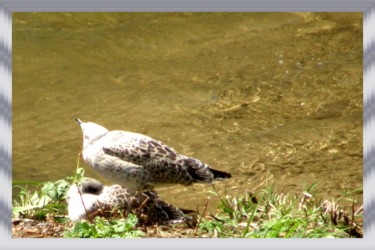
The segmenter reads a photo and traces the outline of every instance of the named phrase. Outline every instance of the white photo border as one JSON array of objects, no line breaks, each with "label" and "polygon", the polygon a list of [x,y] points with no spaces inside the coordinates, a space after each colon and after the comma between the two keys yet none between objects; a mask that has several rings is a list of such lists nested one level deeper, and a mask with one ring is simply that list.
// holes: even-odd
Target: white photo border
[{"label": "white photo border", "polygon": [[[375,57],[375,0],[276,0],[160,0],[105,0],[0,0],[0,245],[2,249],[60,249],[89,247],[93,250],[106,248],[117,249],[129,248],[160,249],[182,249],[203,248],[226,249],[264,248],[277,249],[311,249],[337,247],[341,249],[369,249],[374,246],[375,207],[375,191],[371,191],[375,181]],[[95,239],[12,239],[11,213],[12,201],[12,13],[17,12],[192,12],[190,11],[205,12],[330,12],[363,12],[363,104],[363,147],[364,215],[364,239],[359,239]]]}]

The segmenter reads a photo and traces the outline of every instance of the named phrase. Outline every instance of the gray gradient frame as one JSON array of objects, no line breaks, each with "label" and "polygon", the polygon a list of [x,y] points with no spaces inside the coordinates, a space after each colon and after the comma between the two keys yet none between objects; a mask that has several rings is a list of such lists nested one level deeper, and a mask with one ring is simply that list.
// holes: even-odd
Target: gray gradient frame
[{"label": "gray gradient frame", "polygon": [[[364,1],[360,0],[249,0],[192,0],[188,1],[184,0],[123,0],[58,0],[0,0],[0,163],[0,249],[20,248],[24,249],[77,248],[89,247],[93,249],[101,249],[110,247],[112,249],[127,248],[170,249],[182,248],[187,249],[196,248],[233,249],[257,248],[288,249],[310,249],[338,247],[342,249],[350,249],[357,248],[368,249],[375,245],[374,235],[375,217],[375,192],[370,191],[375,182],[375,135],[374,131],[375,119],[375,0]],[[11,225],[12,183],[12,12],[67,12],[160,12],[185,12],[189,11],[210,12],[242,12],[246,11],[255,12],[363,12],[364,30],[363,43],[364,53],[363,62],[364,72],[363,98],[364,106],[363,114],[364,178],[364,239],[358,239],[96,239],[12,239]]]}]

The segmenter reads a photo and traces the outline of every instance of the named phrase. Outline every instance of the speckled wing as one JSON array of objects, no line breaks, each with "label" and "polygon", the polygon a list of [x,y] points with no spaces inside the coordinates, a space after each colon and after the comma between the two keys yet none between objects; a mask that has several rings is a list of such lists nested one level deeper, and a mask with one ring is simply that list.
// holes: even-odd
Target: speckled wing
[{"label": "speckled wing", "polygon": [[172,183],[178,183],[188,185],[194,182],[202,182],[211,183],[214,179],[229,178],[231,174],[209,168],[208,165],[196,159],[178,154],[173,148],[169,147],[163,143],[146,136],[138,134],[119,131],[112,131],[110,139],[104,144],[103,149],[106,154],[117,157],[122,160],[128,162],[141,166],[151,173],[155,182]]},{"label": "speckled wing", "polygon": [[169,147],[163,143],[155,140],[149,137],[141,135],[142,134],[129,133],[121,131],[112,131],[111,137],[106,142],[103,147],[104,152],[109,155],[118,157],[122,160],[138,165],[146,167],[149,166],[163,166],[167,163],[172,164],[182,164],[183,162],[175,151],[175,150]]},{"label": "speckled wing", "polygon": [[124,161],[137,165],[146,169],[149,173],[150,181],[154,183],[178,183],[187,185],[194,182],[193,177],[188,172],[185,166],[185,156],[181,156],[173,149],[161,142],[144,135],[120,131],[112,131],[110,137],[103,146],[103,151],[107,154],[118,158]]}]

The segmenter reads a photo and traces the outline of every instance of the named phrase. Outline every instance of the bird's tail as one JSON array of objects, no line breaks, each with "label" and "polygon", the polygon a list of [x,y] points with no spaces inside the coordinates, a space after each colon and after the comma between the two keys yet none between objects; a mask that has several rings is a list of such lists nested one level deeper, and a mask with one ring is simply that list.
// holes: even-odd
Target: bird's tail
[{"label": "bird's tail", "polygon": [[231,178],[232,175],[230,173],[214,169],[210,168],[209,168],[210,170],[213,174],[215,180],[221,180]]},{"label": "bird's tail", "polygon": [[145,225],[156,224],[166,224],[184,222],[186,218],[185,213],[189,210],[182,210],[166,202],[159,199],[155,193],[147,192],[142,193],[147,196],[146,203],[140,208],[142,209],[141,213],[147,216],[141,217],[140,223]]},{"label": "bird's tail", "polygon": [[189,173],[195,182],[203,182],[210,183],[214,181],[215,180],[219,180],[226,179],[231,177],[231,174],[223,171],[221,171],[208,167],[208,165],[200,161],[193,158],[188,158],[184,159],[185,165]]}]

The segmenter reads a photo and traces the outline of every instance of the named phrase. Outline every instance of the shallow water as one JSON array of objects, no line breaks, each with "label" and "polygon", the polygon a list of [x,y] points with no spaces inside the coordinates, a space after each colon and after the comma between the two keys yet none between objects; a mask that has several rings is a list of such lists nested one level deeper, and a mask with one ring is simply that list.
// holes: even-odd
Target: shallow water
[{"label": "shallow water", "polygon": [[[299,193],[307,186],[317,182],[319,194],[324,198],[336,197],[346,189],[352,190],[362,185],[362,13],[331,14],[327,13],[14,13],[13,21],[13,180],[55,181],[74,173],[82,141],[81,130],[73,118],[78,117],[85,121],[92,121],[111,129],[119,129],[142,133],[164,142],[183,154],[195,157],[218,169],[230,172],[234,175],[229,181],[216,184],[218,191],[236,195],[259,190],[267,182],[275,185],[279,191]],[[192,208],[204,206],[211,186],[197,185],[191,187],[172,186],[160,189],[160,196],[178,206]],[[104,180],[86,165],[86,175]],[[216,200],[212,199],[210,209],[215,206]],[[362,202],[362,195],[357,195],[358,202]]]}]

